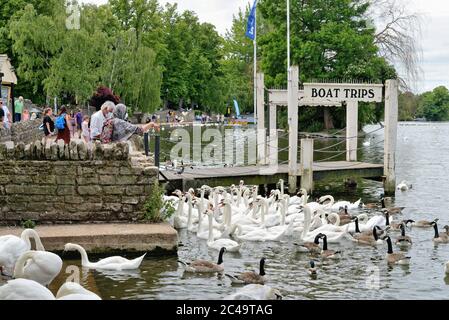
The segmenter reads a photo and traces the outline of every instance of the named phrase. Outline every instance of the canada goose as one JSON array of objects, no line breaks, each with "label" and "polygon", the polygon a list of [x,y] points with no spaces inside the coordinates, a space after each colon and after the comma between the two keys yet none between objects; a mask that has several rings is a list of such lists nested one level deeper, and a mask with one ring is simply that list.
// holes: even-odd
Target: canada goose
[{"label": "canada goose", "polygon": [[422,220],[417,221],[411,220],[413,222],[410,224],[414,227],[425,228],[429,228],[433,226],[432,223],[434,222],[438,222],[439,220],[438,218],[432,221]]},{"label": "canada goose", "polygon": [[391,222],[389,218],[390,218],[390,213],[387,211],[382,212],[384,213],[386,221],[386,226],[390,226],[390,231],[401,231],[401,226],[405,221],[407,225],[408,224],[414,220],[404,220],[400,222]]},{"label": "canada goose", "polygon": [[405,222],[404,222],[400,224],[401,234],[401,236],[397,238],[395,244],[403,247],[407,247],[411,245],[412,243],[412,239],[408,236],[406,236],[405,231]]},{"label": "canada goose", "polygon": [[448,234],[449,236],[449,226],[447,225],[446,225],[442,228],[445,229],[446,234]]},{"label": "canada goose", "polygon": [[386,208],[385,203],[385,198],[382,198],[381,200],[382,208],[382,212],[388,212],[390,215],[401,214],[403,209],[405,209],[405,207],[392,207]]},{"label": "canada goose", "polygon": [[449,237],[446,232],[438,232],[438,228],[437,221],[436,223],[435,221],[431,223],[435,231],[433,241],[436,243],[449,243]]},{"label": "canada goose", "polygon": [[301,252],[307,252],[313,254],[320,254],[321,252],[321,248],[319,245],[319,240],[321,236],[320,234],[316,235],[314,241],[312,242],[306,242],[302,244],[293,243],[296,245],[300,247],[298,251]]},{"label": "canada goose", "polygon": [[315,261],[311,260],[309,263],[310,267],[308,268],[308,272],[310,276],[315,276],[316,278],[317,274],[317,270],[315,266]]},{"label": "canada goose", "polygon": [[230,278],[232,283],[239,284],[264,284],[265,282],[265,272],[264,268],[265,262],[265,258],[260,259],[260,266],[259,275],[255,272],[245,272],[237,276],[235,276],[228,274],[224,274]]},{"label": "canada goose", "polygon": [[393,264],[408,265],[410,262],[411,257],[406,257],[404,254],[400,253],[393,253],[391,238],[388,236],[386,236],[382,239],[387,241],[388,246],[388,250],[386,256],[387,261],[389,264]]},{"label": "canada goose", "polygon": [[184,261],[178,260],[179,264],[180,262],[184,267],[186,272],[209,273],[222,272],[224,271],[223,260],[223,255],[225,251],[226,253],[226,248],[222,247],[219,253],[218,260],[217,264],[211,262],[206,260],[196,260],[190,263],[182,262]]},{"label": "canada goose", "polygon": [[332,259],[336,259],[340,258],[341,251],[328,250],[327,243],[327,235],[323,234],[321,234],[320,238],[323,239],[323,248],[321,254],[322,257],[325,258]]},{"label": "canada goose", "polygon": [[354,234],[353,237],[355,241],[361,244],[363,244],[375,246],[381,244],[382,242],[378,235],[378,231],[384,231],[378,226],[374,226],[370,235],[359,233]]}]

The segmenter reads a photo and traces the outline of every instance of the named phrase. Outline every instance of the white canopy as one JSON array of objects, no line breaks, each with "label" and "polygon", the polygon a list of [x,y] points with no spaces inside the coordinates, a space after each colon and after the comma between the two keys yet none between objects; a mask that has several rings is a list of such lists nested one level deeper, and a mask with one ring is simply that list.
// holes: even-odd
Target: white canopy
[{"label": "white canopy", "polygon": [[2,79],[2,82],[6,84],[17,84],[17,78],[13,67],[10,61],[10,60],[6,54],[0,54],[0,70],[4,75]]}]

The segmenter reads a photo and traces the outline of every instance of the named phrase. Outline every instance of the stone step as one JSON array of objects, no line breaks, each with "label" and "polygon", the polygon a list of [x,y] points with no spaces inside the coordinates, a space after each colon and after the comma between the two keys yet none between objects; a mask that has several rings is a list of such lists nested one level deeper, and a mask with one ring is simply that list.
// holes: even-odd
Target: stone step
[{"label": "stone step", "polygon": [[[127,256],[136,256],[141,254],[147,252],[147,256],[166,255],[176,255],[178,243],[178,236],[177,231],[168,224],[163,223],[161,224],[82,224],[38,226],[34,229],[37,231],[46,250],[58,253],[63,253],[65,243],[73,243],[78,244],[85,248],[88,253],[98,255],[103,255],[124,254]],[[11,234],[19,236],[24,229],[19,227],[0,227],[0,236]],[[64,253],[64,257],[68,256],[68,253]],[[79,253],[74,254],[79,257]]]}]

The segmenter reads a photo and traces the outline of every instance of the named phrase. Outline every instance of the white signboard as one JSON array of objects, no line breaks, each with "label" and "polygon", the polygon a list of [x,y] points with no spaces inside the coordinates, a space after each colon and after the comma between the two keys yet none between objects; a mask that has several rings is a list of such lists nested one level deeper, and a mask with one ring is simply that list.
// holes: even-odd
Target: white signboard
[{"label": "white signboard", "polygon": [[367,102],[382,102],[382,92],[383,84],[356,84],[334,83],[304,83],[304,96],[306,100],[317,102],[323,101],[334,102],[346,102],[350,101]]}]

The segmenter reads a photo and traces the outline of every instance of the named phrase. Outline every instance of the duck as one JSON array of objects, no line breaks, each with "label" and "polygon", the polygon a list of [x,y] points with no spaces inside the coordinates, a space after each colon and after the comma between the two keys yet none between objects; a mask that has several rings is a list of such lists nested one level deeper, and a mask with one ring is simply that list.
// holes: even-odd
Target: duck
[{"label": "duck", "polygon": [[61,271],[63,263],[61,258],[57,255],[53,253],[44,251],[27,251],[19,257],[19,258],[16,262],[14,270],[14,278],[18,279],[19,278],[33,280],[47,287]]},{"label": "duck", "polygon": [[236,276],[228,274],[224,274],[230,278],[232,283],[237,284],[258,284],[263,285],[265,282],[265,270],[264,268],[266,259],[263,257],[260,261],[259,273],[253,272],[255,271],[241,273],[240,275]]},{"label": "duck", "polygon": [[358,243],[367,245],[376,246],[381,244],[384,242],[379,238],[378,233],[380,231],[384,232],[383,231],[379,226],[374,226],[370,235],[365,234],[361,233],[357,233],[353,235],[354,240]]},{"label": "duck", "polygon": [[410,220],[413,227],[424,228],[429,228],[433,226],[432,223],[436,223],[440,220],[438,218],[436,219],[432,220],[434,221],[420,220],[418,221]]},{"label": "duck", "polygon": [[86,289],[79,284],[75,282],[65,282],[59,289],[56,295],[56,300],[102,300],[98,295]]},{"label": "duck", "polygon": [[315,265],[315,261],[311,260],[309,263],[308,274],[313,277],[316,277],[317,275],[317,270]]},{"label": "duck", "polygon": [[320,254],[322,258],[331,259],[339,259],[341,254],[341,251],[339,251],[329,250],[327,244],[327,235],[322,233],[320,238],[323,240],[323,248],[321,254]]},{"label": "duck", "polygon": [[205,260],[196,260],[189,263],[179,260],[177,261],[183,265],[186,272],[203,273],[216,273],[216,272],[220,273],[224,272],[223,256],[226,251],[226,247],[224,247],[220,249],[220,250],[217,263],[215,263]]},{"label": "duck", "polygon": [[386,236],[382,239],[386,241],[388,246],[388,250],[386,255],[387,263],[390,264],[409,265],[411,257],[405,256],[405,254],[401,253],[393,253],[392,244],[391,238],[388,236]]},{"label": "duck", "polygon": [[401,236],[396,239],[395,244],[402,247],[408,247],[412,244],[412,240],[411,237],[405,235],[405,229],[406,227],[405,222],[404,222],[400,224],[401,234]]},{"label": "duck", "polygon": [[235,293],[231,294],[224,298],[224,300],[282,300],[283,297],[279,290],[266,285],[256,284],[249,284],[240,289]]},{"label": "duck", "polygon": [[118,256],[114,256],[99,260],[99,261],[94,263],[89,261],[88,256],[85,249],[81,246],[77,244],[67,243],[64,247],[64,251],[78,251],[81,255],[81,262],[82,266],[92,269],[121,271],[122,270],[131,270],[138,269],[146,255],[146,253],[138,258],[131,260]]},{"label": "duck", "polygon": [[435,221],[431,223],[434,229],[434,237],[433,239],[434,243],[449,243],[449,237],[446,232],[438,232],[438,228],[437,221],[436,223]]},{"label": "duck", "polygon": [[445,268],[445,274],[449,276],[449,260],[447,263],[446,261]]},{"label": "duck", "polygon": [[17,260],[21,255],[27,251],[31,250],[31,245],[30,238],[34,238],[36,245],[36,250],[41,251],[45,251],[44,247],[37,232],[32,229],[25,229],[21,234],[21,236],[19,237],[12,235],[6,235],[0,237],[0,269],[1,273],[8,276],[12,276],[14,270],[14,266]]}]

